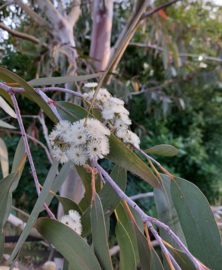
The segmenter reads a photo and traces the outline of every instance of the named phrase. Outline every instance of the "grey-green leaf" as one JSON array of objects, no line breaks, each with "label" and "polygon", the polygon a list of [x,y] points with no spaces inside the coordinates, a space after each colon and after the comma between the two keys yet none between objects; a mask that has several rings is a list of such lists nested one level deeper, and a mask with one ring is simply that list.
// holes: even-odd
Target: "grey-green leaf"
[{"label": "grey-green leaf", "polygon": [[68,261],[71,268],[72,266],[74,270],[102,270],[96,258],[91,249],[85,241],[73,230],[67,226],[55,220],[47,218],[41,218],[37,220],[36,227],[40,234],[44,236],[49,242],[53,244],[56,248]]},{"label": "grey-green leaf", "polygon": [[91,216],[92,237],[93,243],[94,252],[100,264],[102,269],[107,270],[111,270],[113,269],[109,252],[108,239],[106,229],[105,219],[102,205],[99,196],[95,194],[92,205]]},{"label": "grey-green leaf", "polygon": [[0,126],[6,128],[11,129],[15,129],[17,128],[1,120],[0,121]]},{"label": "grey-green leaf", "polygon": [[151,148],[144,150],[143,151],[148,154],[154,154],[164,156],[168,156],[168,157],[177,155],[178,154],[178,150],[174,147],[170,145],[164,144],[160,145],[157,145]]},{"label": "grey-green leaf", "polygon": [[185,236],[189,251],[198,259],[208,267],[215,270],[220,270],[222,263],[222,249],[220,236],[219,231],[209,204],[207,200],[200,190],[192,183],[186,180],[179,178],[175,178],[176,183],[173,181],[171,181],[171,195],[177,211],[183,231]]},{"label": "grey-green leaf", "polygon": [[41,192],[38,198],[30,216],[24,229],[12,253],[9,259],[9,263],[10,262],[14,259],[18,252],[21,247],[25,241],[35,222],[37,218],[41,208],[46,198],[56,174],[58,166],[58,163],[56,162],[55,161],[51,167],[46,179]]}]

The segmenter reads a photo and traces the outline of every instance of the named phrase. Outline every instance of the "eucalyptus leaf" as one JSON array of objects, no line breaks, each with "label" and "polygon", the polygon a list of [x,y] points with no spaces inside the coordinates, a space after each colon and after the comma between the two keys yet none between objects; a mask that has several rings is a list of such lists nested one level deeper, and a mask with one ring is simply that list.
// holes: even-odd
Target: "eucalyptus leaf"
[{"label": "eucalyptus leaf", "polygon": [[48,85],[61,84],[70,82],[85,81],[94,78],[96,78],[102,75],[103,74],[101,71],[100,73],[96,73],[87,75],[77,76],[69,76],[59,77],[41,78],[32,80],[27,83],[32,86],[39,86]]},{"label": "eucalyptus leaf", "polygon": [[66,215],[68,215],[69,210],[73,210],[77,211],[80,215],[81,216],[82,216],[82,212],[77,204],[69,198],[63,197],[56,195],[54,196],[59,200],[63,207],[64,213]]},{"label": "eucalyptus leaf", "polygon": [[0,126],[8,129],[15,129],[17,128],[1,120],[0,121]]},{"label": "eucalyptus leaf", "polygon": [[70,268],[71,266],[75,270],[101,270],[99,263],[92,251],[92,250],[84,240],[73,230],[67,226],[55,220],[47,218],[41,218],[37,220],[36,227],[40,234],[56,247],[56,249],[68,260]]},{"label": "eucalyptus leaf", "polygon": [[154,154],[164,156],[168,156],[168,157],[177,155],[178,154],[178,150],[174,147],[170,145],[164,144],[160,145],[157,145],[151,148],[144,150],[143,151],[148,154]]},{"label": "eucalyptus leaf", "polygon": [[109,252],[108,240],[106,228],[105,219],[102,204],[98,195],[96,194],[95,193],[92,205],[91,216],[92,237],[93,243],[94,252],[100,264],[102,269],[111,270],[113,269]]},{"label": "eucalyptus leaf", "polygon": [[8,152],[7,147],[5,143],[1,137],[0,140],[0,158],[2,173],[3,177],[6,177],[9,173],[9,167]]},{"label": "eucalyptus leaf", "polygon": [[170,189],[172,198],[179,217],[180,222],[183,232],[185,236],[189,251],[198,259],[204,264],[211,269],[217,270],[221,269],[222,261],[222,250],[220,234],[213,214],[211,210],[210,206],[207,200],[200,190],[192,183],[186,180],[179,178],[175,178],[176,183],[172,180]]},{"label": "eucalyptus leaf", "polygon": [[41,208],[46,198],[56,174],[58,166],[58,162],[54,162],[50,169],[44,184],[41,192],[38,198],[30,216],[24,229],[12,253],[9,259],[9,262],[13,262],[12,261],[16,256],[19,250],[25,241],[31,230],[37,218]]}]

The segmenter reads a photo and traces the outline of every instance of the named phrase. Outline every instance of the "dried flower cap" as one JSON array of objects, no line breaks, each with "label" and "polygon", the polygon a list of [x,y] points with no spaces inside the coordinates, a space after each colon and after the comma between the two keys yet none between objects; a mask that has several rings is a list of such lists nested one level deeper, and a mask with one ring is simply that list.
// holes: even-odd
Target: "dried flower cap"
[{"label": "dried flower cap", "polygon": [[86,83],[84,86],[87,88],[94,88],[99,84],[95,82],[91,82],[93,83]]},{"label": "dried flower cap", "polygon": [[47,261],[43,266],[43,270],[56,270],[56,264],[52,261]]}]

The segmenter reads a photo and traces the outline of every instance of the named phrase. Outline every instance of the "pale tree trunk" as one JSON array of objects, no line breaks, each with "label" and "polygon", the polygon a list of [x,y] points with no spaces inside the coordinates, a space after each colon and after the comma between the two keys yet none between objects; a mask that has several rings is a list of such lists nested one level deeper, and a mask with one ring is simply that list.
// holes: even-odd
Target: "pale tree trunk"
[{"label": "pale tree trunk", "polygon": [[94,0],[93,11],[93,25],[91,39],[90,53],[90,57],[92,57],[100,61],[94,61],[95,66],[98,71],[105,70],[106,67],[109,60],[110,54],[111,32],[112,27],[113,7],[113,0],[103,1],[105,0]]}]

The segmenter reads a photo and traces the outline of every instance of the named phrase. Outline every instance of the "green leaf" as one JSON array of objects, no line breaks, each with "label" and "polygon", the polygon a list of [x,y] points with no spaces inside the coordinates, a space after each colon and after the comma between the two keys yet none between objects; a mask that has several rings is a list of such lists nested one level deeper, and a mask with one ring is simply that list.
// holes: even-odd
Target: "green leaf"
[{"label": "green leaf", "polygon": [[82,216],[82,212],[79,207],[75,202],[68,198],[64,197],[63,197],[56,195],[55,197],[59,200],[63,207],[64,213],[66,215],[68,215],[69,210],[73,210],[77,211],[80,215],[81,216]]},{"label": "green leaf", "polygon": [[172,51],[174,59],[175,65],[177,68],[178,66],[178,49],[176,44],[174,43],[169,43],[169,50]]},{"label": "green leaf", "polygon": [[19,168],[21,161],[21,157],[23,157],[25,153],[25,148],[24,144],[23,137],[21,137],[17,146],[13,161],[13,163],[11,173],[17,171],[18,167]]},{"label": "green leaf", "polygon": [[134,252],[135,258],[135,262],[137,266],[140,260],[139,257],[139,254],[137,244],[136,234],[134,226],[132,221],[123,203],[124,202],[121,202],[116,209],[116,214],[118,221],[120,221],[122,225],[127,232],[132,244],[132,247]]},{"label": "green leaf", "polygon": [[[13,107],[14,107],[13,103],[9,94],[4,90],[0,88],[0,95],[6,100],[7,100],[8,103]],[[1,74],[0,75],[0,79],[2,79]],[[10,82],[10,78],[9,81],[6,82]],[[11,82],[15,82],[13,81],[11,80]]]},{"label": "green leaf", "polygon": [[[57,123],[58,121],[57,117],[54,114],[51,110],[48,105],[42,98],[30,85],[17,75],[11,72],[6,69],[0,67],[0,79],[2,79],[3,81],[7,81],[8,79],[9,78],[13,80],[14,82],[18,83],[21,87],[25,89],[29,97],[32,100],[38,104],[40,108],[44,109],[43,110],[50,118],[54,123]],[[3,79],[7,79],[5,80]]]},{"label": "green leaf", "polygon": [[[154,189],[154,198],[158,215],[158,219],[163,223],[167,225],[180,239],[187,247],[186,241],[180,222],[179,217],[175,208],[175,206],[171,196],[170,189],[171,181],[170,177],[164,174],[160,174],[162,181],[163,191],[158,189]],[[160,236],[167,242],[172,246],[175,248],[179,248],[178,244],[174,241],[170,235],[164,230],[160,228]]]},{"label": "green leaf", "polygon": [[8,152],[7,147],[5,143],[1,137],[0,140],[0,160],[1,164],[2,174],[4,178],[9,174],[9,169]]},{"label": "green leaf", "polygon": [[17,116],[13,109],[12,109],[2,97],[0,97],[0,107],[9,115],[14,118],[17,118]]},{"label": "green leaf", "polygon": [[15,129],[17,128],[1,120],[0,121],[0,126],[8,129]]},{"label": "green leaf", "polygon": [[91,249],[85,241],[73,230],[67,226],[55,220],[47,218],[41,218],[37,220],[36,227],[40,234],[56,247],[56,248],[68,261],[71,267],[76,270],[102,270],[96,258]]},{"label": "green leaf", "polygon": [[122,224],[118,219],[117,221],[115,231],[117,239],[120,249],[120,270],[126,270],[124,269],[131,270],[135,270],[136,268],[136,260],[132,241],[131,241],[129,233],[126,230]]},{"label": "green leaf", "polygon": [[[119,196],[116,192],[108,182],[106,182],[104,186],[101,190],[98,195],[99,195],[101,202],[103,206],[103,210],[105,214],[105,219],[107,219],[113,212],[114,211],[121,200]],[[126,171],[122,168],[116,165],[110,175],[116,184],[124,191],[125,191],[126,183]],[[83,214],[81,221],[82,223],[83,229],[82,236],[84,237],[88,236],[91,232],[91,220],[90,216],[91,210],[89,207]]]},{"label": "green leaf", "polygon": [[100,264],[102,269],[110,270],[113,269],[109,252],[108,239],[106,229],[105,219],[102,205],[99,196],[95,194],[92,205],[91,216],[92,236],[94,252]]},{"label": "green leaf", "polygon": [[4,252],[4,246],[5,238],[3,230],[1,230],[0,233],[0,263],[1,263]]},{"label": "green leaf", "polygon": [[48,85],[61,84],[70,82],[85,81],[94,78],[96,78],[102,75],[103,74],[101,71],[100,73],[96,73],[87,75],[77,76],[69,76],[59,77],[41,78],[32,80],[28,82],[31,86],[39,86]]},{"label": "green leaf", "polygon": [[137,241],[139,253],[141,268],[141,270],[164,270],[164,269],[160,260],[160,259],[155,251],[153,247],[148,245],[148,241],[147,239],[137,226],[135,226],[136,233],[137,237]]},{"label": "green leaf", "polygon": [[164,156],[168,156],[168,157],[177,155],[178,154],[178,150],[174,147],[170,145],[164,144],[160,145],[157,145],[151,148],[144,150],[143,151],[148,154],[154,154]]},{"label": "green leaf", "polygon": [[168,44],[165,44],[163,48],[163,63],[164,69],[167,69],[168,64],[169,50]]},{"label": "green leaf", "polygon": [[181,251],[176,249],[171,249],[173,253],[173,255],[180,267],[184,270],[194,270],[196,269],[194,265],[184,252]]},{"label": "green leaf", "polygon": [[[68,175],[70,171],[73,164],[72,162],[66,162],[62,167],[59,173],[53,182],[51,189],[54,193],[56,193],[60,190],[59,189],[64,182]],[[52,198],[53,200],[54,195],[50,193],[49,193],[45,201],[45,202],[47,206],[50,205]],[[41,211],[42,211],[46,208],[42,207]]]},{"label": "green leaf", "polygon": [[58,166],[58,162],[54,162],[50,169],[44,184],[41,192],[38,198],[30,216],[24,229],[12,253],[9,259],[9,262],[11,262],[16,256],[19,250],[25,241],[31,230],[37,218],[41,208],[46,198],[56,174]]},{"label": "green leaf", "polygon": [[[118,139],[112,134],[109,138],[110,149],[110,153],[105,157],[108,159],[118,165],[134,173],[143,179],[147,182],[154,187],[159,188],[160,184],[157,178],[146,164],[135,154]],[[85,118],[87,115],[87,111],[81,107],[71,103],[65,102],[57,102],[60,107],[58,107],[58,111],[61,117],[72,122],[81,119]],[[93,117],[92,115],[89,116]]]},{"label": "green leaf", "polygon": [[220,270],[222,263],[222,252],[221,241],[219,231],[209,204],[205,197],[199,189],[195,185],[190,182],[180,178],[175,178],[176,184],[171,180],[171,195],[176,208],[189,250],[194,256],[211,269]]}]

